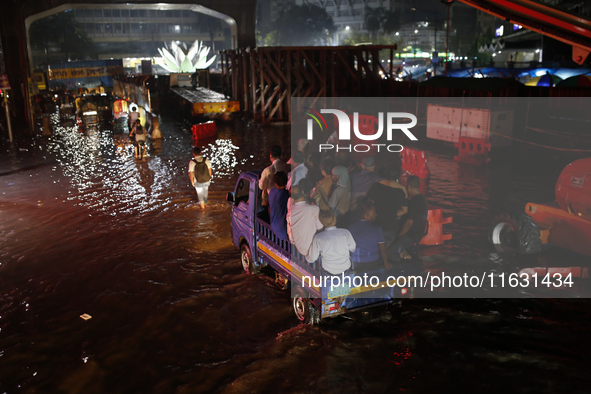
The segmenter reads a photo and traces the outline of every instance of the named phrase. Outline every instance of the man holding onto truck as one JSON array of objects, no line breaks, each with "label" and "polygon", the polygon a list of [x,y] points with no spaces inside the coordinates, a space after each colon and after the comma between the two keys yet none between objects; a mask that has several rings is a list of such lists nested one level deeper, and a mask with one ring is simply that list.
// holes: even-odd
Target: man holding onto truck
[{"label": "man holding onto truck", "polygon": [[408,212],[403,226],[399,233],[399,237],[392,243],[388,249],[388,258],[392,263],[401,259],[409,259],[413,257],[406,251],[409,247],[419,244],[424,235],[427,223],[428,209],[427,201],[420,191],[420,178],[413,175],[408,177],[406,184],[406,188],[409,200],[408,207]]},{"label": "man holding onto truck", "polygon": [[272,164],[264,169],[259,180],[259,189],[262,190],[262,206],[268,206],[268,197],[270,190],[274,188],[275,186],[273,179],[274,174],[281,171],[288,173],[290,172],[289,166],[281,160],[281,156],[282,152],[281,147],[277,145],[272,145],[270,152],[270,160]]},{"label": "man holding onto truck", "polygon": [[349,230],[335,227],[337,220],[332,211],[321,211],[319,219],[325,228],[323,231],[315,235],[307,257],[308,262],[312,263],[321,257],[322,264],[322,268],[330,274],[335,275],[347,274],[351,267],[350,252],[356,251],[356,244]]},{"label": "man holding onto truck", "polygon": [[351,191],[350,204],[350,211],[353,212],[359,208],[358,204],[362,203],[369,190],[374,183],[382,182],[383,178],[379,176],[374,172],[376,165],[375,158],[372,156],[365,156],[362,162],[360,171],[352,171],[350,174],[350,187]]}]

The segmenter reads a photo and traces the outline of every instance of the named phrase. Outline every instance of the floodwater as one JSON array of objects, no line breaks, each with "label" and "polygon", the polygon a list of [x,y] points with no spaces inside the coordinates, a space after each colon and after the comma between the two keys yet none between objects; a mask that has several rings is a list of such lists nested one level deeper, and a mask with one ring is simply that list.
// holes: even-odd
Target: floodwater
[{"label": "floodwater", "polygon": [[[482,392],[589,393],[590,305],[586,300],[525,299],[418,299],[405,302],[388,321],[368,321],[337,318],[315,327],[298,324],[290,309],[289,292],[276,288],[270,275],[249,276],[242,272],[238,252],[231,242],[230,207],[224,200],[241,171],[265,167],[269,145],[280,144],[287,150],[290,143],[289,128],[263,128],[241,122],[218,124],[218,139],[206,143],[205,155],[212,161],[215,179],[210,189],[210,206],[200,211],[187,174],[192,142],[188,124],[162,118],[163,140],[149,144],[147,159],[135,160],[125,136],[102,132],[83,134],[73,129],[56,128],[54,136],[20,145],[22,150],[3,150],[0,166],[0,393],[301,393]],[[429,204],[441,206],[454,221],[445,228],[454,235],[445,245],[423,248],[426,269],[441,270],[444,263],[433,256],[456,256],[451,267],[464,269],[472,261],[486,261],[491,251],[486,239],[486,229],[495,212],[521,206],[529,201],[552,201],[554,184],[564,162],[554,158],[491,163],[487,168],[461,165],[445,152],[428,152],[431,174]]]}]

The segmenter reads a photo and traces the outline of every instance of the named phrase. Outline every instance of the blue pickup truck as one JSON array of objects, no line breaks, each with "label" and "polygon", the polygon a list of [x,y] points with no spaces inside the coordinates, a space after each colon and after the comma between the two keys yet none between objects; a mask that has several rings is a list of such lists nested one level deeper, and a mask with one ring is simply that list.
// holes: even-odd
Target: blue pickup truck
[{"label": "blue pickup truck", "polygon": [[[302,322],[309,324],[317,324],[323,319],[392,303],[401,298],[411,298],[413,277],[419,274],[421,265],[414,261],[399,264],[388,270],[383,268],[367,272],[350,272],[349,277],[353,280],[335,287],[330,282],[322,284],[320,279],[327,274],[321,270],[321,260],[309,264],[289,241],[279,239],[273,232],[269,223],[259,217],[265,209],[262,205],[261,191],[258,187],[258,180],[262,171],[248,171],[239,176],[234,191],[227,194],[227,200],[232,203],[232,236],[234,245],[239,248],[242,267],[246,273],[257,274],[263,266],[272,268],[275,273],[275,283],[282,289],[292,288],[292,307],[297,318]],[[364,275],[375,278],[370,285],[367,281],[360,283]],[[320,278],[316,282],[307,278]]]}]

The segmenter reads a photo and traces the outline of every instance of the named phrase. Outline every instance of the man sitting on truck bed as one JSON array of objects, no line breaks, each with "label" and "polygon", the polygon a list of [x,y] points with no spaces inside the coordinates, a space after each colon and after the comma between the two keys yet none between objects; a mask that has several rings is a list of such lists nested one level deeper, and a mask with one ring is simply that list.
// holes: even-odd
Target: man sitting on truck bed
[{"label": "man sitting on truck bed", "polygon": [[308,170],[305,164],[305,157],[303,153],[297,150],[292,156],[291,160],[291,164],[293,168],[288,177],[287,189],[290,190],[293,186],[297,186],[299,182],[307,176]]},{"label": "man sitting on truck bed", "polygon": [[353,262],[353,266],[356,271],[367,271],[382,268],[382,267],[391,268],[387,260],[387,254],[384,235],[382,229],[375,221],[377,216],[375,206],[370,202],[366,202],[361,205],[359,212],[360,218],[357,222],[351,223],[348,227],[355,241],[357,246],[351,257]]},{"label": "man sitting on truck bed", "polygon": [[335,227],[337,220],[332,211],[321,211],[319,219],[324,226],[325,230],[315,235],[307,257],[308,262],[314,262],[321,256],[322,268],[329,273],[333,275],[341,275],[343,272],[346,276],[351,267],[350,252],[356,251],[356,244],[349,230]]},{"label": "man sitting on truck bed", "polygon": [[274,181],[277,187],[272,189],[269,194],[270,221],[271,227],[276,236],[283,240],[288,240],[286,219],[288,202],[289,198],[289,193],[286,189],[288,178],[286,172],[281,171],[274,174]]},{"label": "man sitting on truck bed", "polygon": [[291,191],[292,203],[288,210],[287,219],[287,230],[290,240],[301,254],[307,255],[314,236],[317,230],[323,229],[323,225],[319,220],[319,214],[320,210],[318,206],[309,204],[306,198],[306,193],[298,186],[294,186]]}]

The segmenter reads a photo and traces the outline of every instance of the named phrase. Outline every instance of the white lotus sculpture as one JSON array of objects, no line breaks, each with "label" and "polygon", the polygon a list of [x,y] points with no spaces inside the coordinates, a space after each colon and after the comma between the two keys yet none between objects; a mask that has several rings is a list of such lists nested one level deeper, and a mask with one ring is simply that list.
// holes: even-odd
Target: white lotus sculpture
[{"label": "white lotus sculpture", "polygon": [[216,57],[215,55],[207,61],[207,55],[209,54],[210,48],[196,40],[186,53],[173,41],[170,46],[171,52],[169,52],[167,48],[158,48],[159,53],[163,57],[155,59],[156,63],[158,64],[168,71],[175,73],[191,73],[198,69],[204,69],[210,66],[215,61]]}]

